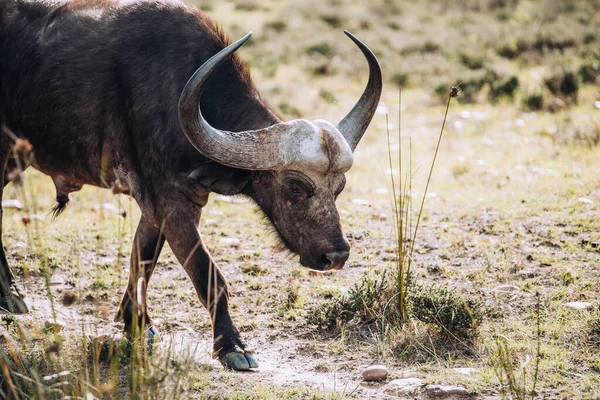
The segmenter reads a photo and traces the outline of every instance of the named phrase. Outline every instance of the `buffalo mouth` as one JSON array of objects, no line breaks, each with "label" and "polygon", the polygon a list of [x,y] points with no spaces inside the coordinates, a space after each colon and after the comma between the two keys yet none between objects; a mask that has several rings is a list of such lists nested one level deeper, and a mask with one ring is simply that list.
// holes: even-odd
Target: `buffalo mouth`
[{"label": "buffalo mouth", "polygon": [[301,254],[300,259],[300,264],[313,270],[322,271],[337,270],[342,269],[349,256],[349,250],[344,249],[342,250],[333,251],[316,255],[312,254],[305,255]]}]

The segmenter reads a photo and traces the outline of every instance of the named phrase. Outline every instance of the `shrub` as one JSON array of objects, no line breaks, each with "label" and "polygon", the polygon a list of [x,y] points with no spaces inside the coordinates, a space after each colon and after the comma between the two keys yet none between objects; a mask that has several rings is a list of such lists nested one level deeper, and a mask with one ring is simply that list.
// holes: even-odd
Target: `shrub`
[{"label": "shrub", "polygon": [[286,102],[281,102],[278,107],[281,112],[285,115],[292,118],[301,118],[302,114],[300,110]]},{"label": "shrub", "polygon": [[480,69],[484,67],[485,61],[484,57],[470,53],[465,52],[460,54],[460,62],[465,66],[470,69],[475,70]]},{"label": "shrub", "polygon": [[513,99],[517,90],[519,86],[519,79],[515,76],[511,76],[506,78],[497,80],[490,82],[490,86],[491,86],[489,94],[490,101],[497,101],[500,97],[505,97]]},{"label": "shrub", "polygon": [[363,279],[352,287],[347,294],[332,299],[328,302],[314,307],[309,310],[307,317],[308,322],[319,326],[320,327],[332,328],[341,323],[346,323],[357,317],[365,321],[373,321],[384,307],[385,298],[381,295],[385,293],[388,285],[385,273],[378,278],[370,275],[365,275]]},{"label": "shrub", "polygon": [[570,71],[563,71],[555,74],[550,77],[545,79],[544,83],[546,87],[553,95],[562,99],[568,103],[577,103],[577,96],[579,88],[579,81],[576,74]]},{"label": "shrub", "polygon": [[339,16],[335,15],[322,15],[321,18],[324,22],[332,28],[336,29],[342,26],[342,22]]},{"label": "shrub", "polygon": [[325,89],[321,89],[319,92],[319,97],[325,101],[325,102],[330,103],[330,104],[335,102],[336,100],[335,94],[330,91]]},{"label": "shrub", "polygon": [[522,102],[522,106],[525,110],[530,111],[537,111],[542,109],[544,105],[544,99],[542,94],[538,93],[532,94],[523,97]]},{"label": "shrub", "polygon": [[582,83],[594,83],[599,80],[600,74],[600,63],[594,62],[595,63],[585,64],[581,65],[578,70],[577,74]]},{"label": "shrub", "polygon": [[306,53],[309,55],[322,55],[327,57],[331,57],[333,54],[333,50],[331,46],[327,43],[325,42],[320,42],[310,46],[306,49]]},{"label": "shrub", "polygon": [[517,39],[511,38],[510,42],[501,46],[496,50],[499,55],[506,58],[510,59],[514,59],[518,57],[523,53],[529,51],[532,47],[530,43],[529,43],[523,39]]},{"label": "shrub", "polygon": [[287,25],[285,21],[277,20],[273,21],[271,21],[264,24],[265,29],[269,29],[274,31],[278,33],[280,33],[286,30],[287,29]]},{"label": "shrub", "polygon": [[403,87],[407,85],[408,79],[409,78],[408,73],[402,72],[397,72],[393,74],[390,81],[399,87]]},{"label": "shrub", "polygon": [[484,313],[484,308],[481,302],[469,297],[460,296],[455,290],[436,285],[427,285],[413,284],[410,298],[411,300],[411,313],[413,317],[423,322],[437,325],[443,334],[453,335],[462,338],[467,338],[473,336],[475,330],[482,321]]}]

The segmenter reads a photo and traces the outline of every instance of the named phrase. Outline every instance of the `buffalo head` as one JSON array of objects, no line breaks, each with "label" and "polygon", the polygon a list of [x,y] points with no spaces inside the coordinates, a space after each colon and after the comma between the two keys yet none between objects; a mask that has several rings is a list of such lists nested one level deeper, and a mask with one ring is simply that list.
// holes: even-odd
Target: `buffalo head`
[{"label": "buffalo head", "polygon": [[271,221],[286,247],[293,252],[299,254],[302,265],[319,270],[337,269],[342,268],[349,255],[349,245],[343,236],[335,201],[345,184],[345,173],[353,164],[353,152],[364,133],[374,114],[381,94],[382,84],[381,70],[376,58],[370,49],[350,33],[346,32],[363,53],[369,64],[369,79],[366,89],[357,103],[344,119],[336,126],[322,120],[309,121],[301,119],[278,123],[262,129],[239,132],[232,132],[215,129],[205,120],[199,106],[199,102],[203,87],[211,72],[230,56],[250,37],[251,33],[219,52],[198,69],[188,82],[182,93],[179,104],[179,117],[184,133],[197,150],[205,156],[223,165],[252,171],[252,179],[247,190]]}]

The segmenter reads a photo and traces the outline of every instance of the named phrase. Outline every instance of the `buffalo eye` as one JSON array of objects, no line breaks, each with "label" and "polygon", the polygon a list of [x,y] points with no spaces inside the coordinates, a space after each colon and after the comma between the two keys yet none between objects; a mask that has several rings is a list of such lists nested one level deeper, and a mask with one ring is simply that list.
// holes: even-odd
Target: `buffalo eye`
[{"label": "buffalo eye", "polygon": [[296,203],[304,200],[307,198],[311,197],[312,193],[311,188],[309,187],[303,182],[297,179],[290,179],[285,182],[285,196],[291,201]]},{"label": "buffalo eye", "polygon": [[291,198],[298,198],[302,197],[305,193],[304,190],[297,185],[292,185],[288,187],[288,192]]}]

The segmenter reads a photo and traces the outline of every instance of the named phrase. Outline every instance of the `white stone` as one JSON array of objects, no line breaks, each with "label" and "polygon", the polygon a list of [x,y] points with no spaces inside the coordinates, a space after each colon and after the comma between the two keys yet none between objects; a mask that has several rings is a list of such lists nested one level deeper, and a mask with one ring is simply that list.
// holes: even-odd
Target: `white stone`
[{"label": "white stone", "polygon": [[1,202],[3,208],[14,208],[19,209],[19,210],[23,208],[23,204],[20,200],[16,199],[6,199]]},{"label": "white stone", "polygon": [[227,245],[235,247],[240,245],[240,240],[235,238],[229,238],[225,237],[219,239],[219,243],[223,245]]},{"label": "white stone", "polygon": [[362,374],[364,381],[381,381],[386,379],[388,375],[388,369],[383,365],[372,365],[363,370]]},{"label": "white stone", "polygon": [[577,200],[582,203],[590,205],[594,204],[593,203],[593,201],[589,199],[583,197],[579,197]]},{"label": "white stone", "polygon": [[397,379],[393,380],[386,385],[385,392],[386,394],[393,395],[407,394],[413,392],[424,384],[423,380],[419,378],[405,378],[401,379]]},{"label": "white stone", "polygon": [[65,284],[65,282],[63,278],[61,276],[57,275],[52,275],[52,276],[49,281],[49,286],[57,286]]},{"label": "white stone", "polygon": [[443,385],[427,385],[425,388],[427,394],[431,397],[446,397],[450,395],[455,395],[464,396],[469,394],[468,390],[462,386],[450,385],[447,386]]},{"label": "white stone", "polygon": [[582,302],[576,301],[578,302],[573,302],[565,303],[565,306],[578,310],[584,310],[593,307],[593,304],[588,302]]},{"label": "white stone", "polygon": [[369,202],[367,200],[355,198],[351,200],[353,204],[364,205],[369,205]]},{"label": "white stone", "polygon": [[520,291],[519,287],[513,284],[503,284],[491,290],[492,292],[507,293],[511,293],[518,292]]},{"label": "white stone", "polygon": [[466,375],[470,375],[477,372],[477,369],[473,368],[463,367],[459,367],[457,368],[453,368],[454,371],[461,374]]}]

